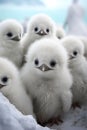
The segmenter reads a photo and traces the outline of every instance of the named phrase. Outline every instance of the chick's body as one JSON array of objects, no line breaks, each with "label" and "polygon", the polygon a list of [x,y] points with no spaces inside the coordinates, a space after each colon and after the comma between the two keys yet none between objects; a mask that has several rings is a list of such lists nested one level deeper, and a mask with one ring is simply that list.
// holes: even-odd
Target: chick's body
[{"label": "chick's body", "polygon": [[27,114],[34,115],[33,112],[33,108],[31,98],[30,100],[29,94],[27,97],[27,94],[20,79],[20,77],[17,69],[15,65],[8,60],[4,58],[0,58],[0,90],[3,94],[3,95],[7,97],[11,103],[15,105],[15,107],[19,110],[24,114],[26,115]]},{"label": "chick's body", "polygon": [[71,88],[73,96],[73,103],[79,103],[80,105],[85,104],[87,104],[87,93],[86,95],[87,91],[87,70],[86,72],[87,68],[87,62],[84,56],[84,46],[82,42],[76,37],[72,36],[69,36],[62,40],[62,43],[67,50],[69,57],[69,67],[71,71],[71,73],[73,77],[73,83]]},{"label": "chick's body", "polygon": [[87,62],[85,58],[84,57],[84,56],[80,57],[79,57],[77,62],[77,60],[73,61],[75,62],[71,64],[73,65],[69,65],[71,69],[71,72],[73,76],[73,85],[72,87],[73,99],[74,104],[75,102],[81,104],[79,105],[86,104],[87,104],[87,94],[86,96],[87,90],[87,71],[86,73],[87,67]]},{"label": "chick's body", "polygon": [[[57,41],[55,40],[43,39],[41,40],[36,42],[32,45],[28,51],[27,58],[27,62],[23,68],[21,72],[22,79],[26,87],[26,89],[31,96],[33,101],[34,107],[34,109],[38,122],[43,123],[44,123],[51,119],[51,118],[55,118],[62,114],[60,113],[63,112],[68,111],[71,105],[72,95],[70,91],[70,87],[72,83],[72,78],[67,67],[67,55],[65,49],[60,45],[58,45],[58,39]],[[68,83],[67,81],[68,79]]]}]

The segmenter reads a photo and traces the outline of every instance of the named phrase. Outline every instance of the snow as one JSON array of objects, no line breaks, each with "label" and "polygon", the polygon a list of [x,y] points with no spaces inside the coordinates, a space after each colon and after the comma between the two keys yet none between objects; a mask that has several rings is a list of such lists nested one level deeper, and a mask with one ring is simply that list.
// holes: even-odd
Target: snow
[{"label": "snow", "polygon": [[75,110],[71,109],[68,113],[64,114],[62,118],[63,119],[63,123],[58,125],[55,125],[49,128],[40,126],[41,125],[37,124],[36,120],[30,115],[26,116],[24,115],[20,112],[11,104],[10,103],[7,98],[5,98],[0,92],[0,130],[17,130],[15,129],[20,130],[48,130],[52,129],[59,130],[87,130],[87,106],[83,106],[80,110],[80,108],[76,108]]},{"label": "snow", "polygon": [[87,106],[82,107],[80,110],[80,108],[72,109],[67,113],[64,115],[63,114],[62,120],[63,118],[63,123],[57,126],[55,125],[52,127],[50,128],[55,128],[57,130],[87,130]]},{"label": "snow", "polygon": [[16,107],[11,104],[10,103],[8,100],[9,99],[6,99],[0,92],[0,130],[50,130],[49,128],[45,127],[41,127],[41,126],[37,124],[36,120],[30,115],[29,116],[25,116],[15,108]]}]

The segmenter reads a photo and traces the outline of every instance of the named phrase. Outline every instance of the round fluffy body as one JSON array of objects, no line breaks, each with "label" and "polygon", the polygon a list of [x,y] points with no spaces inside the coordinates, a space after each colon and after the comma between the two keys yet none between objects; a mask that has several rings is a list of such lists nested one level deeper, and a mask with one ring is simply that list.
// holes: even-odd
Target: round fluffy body
[{"label": "round fluffy body", "polygon": [[9,59],[10,60],[18,67],[20,67],[22,63],[23,51],[22,47],[20,43],[21,38],[23,33],[23,29],[20,23],[15,20],[11,19],[7,19],[9,20],[5,20],[0,23],[0,57],[4,57]]},{"label": "round fluffy body", "polygon": [[80,39],[77,38],[73,36],[69,36],[69,37],[63,39],[62,42],[62,43],[66,49],[68,53],[69,57],[69,67],[71,71],[71,73],[73,77],[72,94],[73,92],[73,103],[79,103],[80,105],[85,104],[87,104],[87,93],[86,95],[87,91],[87,71],[86,73],[87,67],[87,62],[84,56],[84,46]]},{"label": "round fluffy body", "polygon": [[31,96],[33,100],[34,107],[34,111],[36,115],[38,122],[42,123],[40,124],[47,122],[49,119],[57,117],[62,114],[61,113],[69,110],[71,105],[72,95],[70,91],[70,88],[72,84],[72,77],[67,67],[67,55],[66,51],[63,46],[62,47],[59,43],[58,44],[59,40],[51,39],[45,39],[45,38],[38,41],[31,45],[28,51],[26,58],[26,63],[22,69],[21,72],[21,77],[26,87],[27,92],[30,93]]},{"label": "round fluffy body", "polygon": [[16,67],[13,63],[8,60],[4,58],[0,58],[0,90],[3,94],[3,95],[7,97],[11,103],[15,105],[16,108],[17,106],[17,110],[18,109],[24,114],[32,114],[33,116],[33,108],[31,100],[28,94],[28,97],[27,94],[24,88],[20,79],[19,73]]}]

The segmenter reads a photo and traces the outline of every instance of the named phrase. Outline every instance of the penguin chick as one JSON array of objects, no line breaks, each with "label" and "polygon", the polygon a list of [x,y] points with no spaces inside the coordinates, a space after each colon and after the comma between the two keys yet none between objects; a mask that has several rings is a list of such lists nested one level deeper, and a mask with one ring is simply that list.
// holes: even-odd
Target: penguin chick
[{"label": "penguin chick", "polygon": [[2,21],[0,24],[0,57],[5,57],[13,62],[17,67],[21,67],[23,55],[23,49],[21,43],[20,45],[21,36],[22,38],[23,29],[20,23],[15,20],[11,19],[7,19],[9,20]]},{"label": "penguin chick", "polygon": [[33,112],[33,108],[31,100],[29,96],[29,94],[28,96],[21,82],[17,68],[15,67],[13,63],[11,63],[8,59],[2,58],[0,58],[0,90],[3,94],[3,95],[7,97],[11,103],[15,105],[15,107],[21,111],[22,113],[26,115],[27,114],[34,115]]},{"label": "penguin chick", "polygon": [[72,88],[73,98],[73,104],[78,104],[78,106],[82,105],[83,104],[87,104],[87,93],[86,95],[87,91],[87,62],[84,56],[84,46],[82,42],[77,38],[73,36],[69,36],[67,37],[62,40],[61,39],[61,44],[63,44],[63,45],[66,49],[68,53],[69,57],[69,67],[71,71],[71,73],[73,77],[73,84],[71,90]]},{"label": "penguin chick", "polygon": [[30,20],[29,21],[27,29],[27,32],[23,38],[21,42],[22,42],[24,49],[24,53],[25,55],[27,51],[29,46],[31,45],[29,44],[31,44],[35,41],[44,37],[48,37],[52,38],[50,37],[55,36],[55,31],[56,31],[55,27],[55,23],[54,22],[51,18],[52,17],[47,16],[49,15],[43,14],[37,14],[33,16],[32,16]]},{"label": "penguin chick", "polygon": [[60,40],[66,36],[64,35],[66,35],[64,30],[61,26],[57,26],[56,35],[59,40]]},{"label": "penguin chick", "polygon": [[52,39],[48,39],[44,38],[44,39],[39,40],[32,44],[29,49],[26,58],[26,63],[22,69],[21,72],[21,77],[25,86],[26,86],[26,90],[31,96],[33,100],[34,107],[34,111],[36,115],[37,119],[37,121],[41,124],[43,124],[47,122],[51,119],[54,119],[61,115],[62,113],[67,111],[69,110],[71,105],[72,95],[70,89],[70,88],[72,84],[72,77],[67,66],[67,54],[64,48],[64,47],[59,44],[58,45],[59,40]]}]

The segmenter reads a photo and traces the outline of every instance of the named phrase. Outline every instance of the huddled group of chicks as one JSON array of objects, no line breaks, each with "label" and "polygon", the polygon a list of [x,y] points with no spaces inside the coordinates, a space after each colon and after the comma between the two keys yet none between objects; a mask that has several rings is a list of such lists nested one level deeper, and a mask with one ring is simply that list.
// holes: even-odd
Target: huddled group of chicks
[{"label": "huddled group of chicks", "polygon": [[70,36],[66,36],[65,32],[62,27],[56,25],[54,21],[50,17],[45,14],[38,14],[30,18],[27,29],[27,33],[23,35],[23,28],[19,22],[15,20],[5,20],[0,23],[0,90],[9,100],[13,104],[25,115],[32,115],[36,118],[37,122],[42,125],[57,123],[62,122],[60,117],[63,113],[68,112],[70,108],[76,106],[80,107],[87,104],[87,47],[87,39],[83,37]]}]

